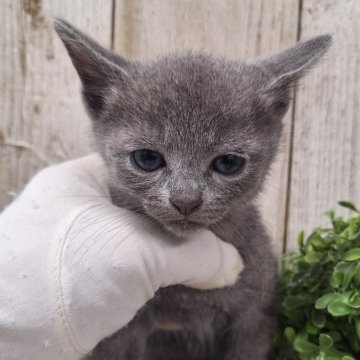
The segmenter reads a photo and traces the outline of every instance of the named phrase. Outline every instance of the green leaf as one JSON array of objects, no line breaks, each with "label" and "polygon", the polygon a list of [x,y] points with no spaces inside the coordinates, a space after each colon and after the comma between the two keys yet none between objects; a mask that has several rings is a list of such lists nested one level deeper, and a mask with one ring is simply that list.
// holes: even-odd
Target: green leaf
[{"label": "green leaf", "polygon": [[317,309],[323,309],[327,308],[328,305],[338,296],[337,293],[327,293],[316,300],[315,307]]},{"label": "green leaf", "polygon": [[327,334],[320,334],[319,339],[320,348],[323,349],[330,348],[334,343],[332,338]]},{"label": "green leaf", "polygon": [[287,340],[289,344],[293,344],[296,334],[294,329],[291,327],[286,327],[284,331],[284,335]]},{"label": "green leaf", "polygon": [[338,234],[339,234],[347,228],[348,224],[347,222],[343,221],[343,219],[339,218],[335,219],[334,219],[332,223],[334,228],[335,233]]},{"label": "green leaf", "polygon": [[342,272],[336,271],[334,271],[330,279],[330,283],[332,287],[336,288],[342,285],[344,280],[344,276]]},{"label": "green leaf", "polygon": [[346,229],[347,233],[347,235],[348,239],[352,241],[356,240],[359,234],[359,230],[360,230],[358,222],[353,220],[356,220],[356,218],[352,218],[354,219],[350,219],[348,228]]},{"label": "green leaf", "polygon": [[323,328],[325,324],[326,320],[325,314],[321,311],[314,309],[313,308],[311,315],[311,319],[313,324],[318,328]]},{"label": "green leaf", "polygon": [[334,215],[334,211],[330,210],[329,210],[324,213],[326,217],[328,217],[330,221],[333,221],[335,217]]},{"label": "green leaf", "polygon": [[304,231],[302,231],[298,233],[297,238],[297,242],[299,249],[302,249],[304,246]]},{"label": "green leaf", "polygon": [[342,248],[347,244],[347,239],[342,236],[338,236],[335,241],[337,247],[341,249]]},{"label": "green leaf", "polygon": [[354,280],[357,285],[360,286],[360,263],[358,263],[355,269],[355,273]]},{"label": "green leaf", "polygon": [[355,274],[356,270],[356,263],[352,262],[347,264],[348,265],[344,272],[344,280],[342,285],[343,289],[347,289],[349,286]]},{"label": "green leaf", "polygon": [[323,250],[327,248],[327,245],[325,241],[318,235],[312,238],[310,242],[316,250]]},{"label": "green leaf", "polygon": [[319,347],[316,345],[299,336],[298,335],[295,339],[294,344],[294,349],[297,351],[302,354],[312,355],[316,355],[319,351]]},{"label": "green leaf", "polygon": [[358,338],[360,339],[360,317],[356,317],[358,318],[355,318],[355,330]]},{"label": "green leaf", "polygon": [[344,292],[338,295],[338,296],[336,300],[341,302],[347,305],[349,305],[349,300],[351,296],[354,293],[351,291],[348,291]]},{"label": "green leaf", "polygon": [[360,240],[360,231],[358,232],[357,232],[349,237],[348,239],[351,241],[356,241]]},{"label": "green leaf", "polygon": [[321,253],[313,251],[308,251],[303,258],[304,261],[310,264],[312,263],[319,262],[323,256],[323,253]]},{"label": "green leaf", "polygon": [[288,309],[294,309],[308,305],[312,303],[313,301],[311,297],[307,295],[301,295],[297,296],[289,296],[285,299],[284,303],[284,307]]},{"label": "green leaf", "polygon": [[336,316],[343,316],[348,315],[353,313],[353,309],[350,306],[343,302],[339,301],[333,301],[328,305],[327,309],[331,315]]},{"label": "green leaf", "polygon": [[339,201],[338,204],[343,207],[347,208],[358,213],[360,212],[358,210],[352,202],[346,201]]},{"label": "green leaf", "polygon": [[328,335],[332,337],[333,341],[336,342],[340,341],[342,337],[341,338],[341,334],[337,331],[329,331]]},{"label": "green leaf", "polygon": [[360,259],[360,248],[353,248],[345,253],[343,257],[343,260],[348,261],[355,261]]},{"label": "green leaf", "polygon": [[310,322],[308,322],[305,329],[307,334],[310,335],[315,335],[319,334],[319,329]]},{"label": "green leaf", "polygon": [[357,292],[353,292],[350,296],[347,303],[348,303],[349,306],[356,309],[360,308],[360,291],[355,291]]}]

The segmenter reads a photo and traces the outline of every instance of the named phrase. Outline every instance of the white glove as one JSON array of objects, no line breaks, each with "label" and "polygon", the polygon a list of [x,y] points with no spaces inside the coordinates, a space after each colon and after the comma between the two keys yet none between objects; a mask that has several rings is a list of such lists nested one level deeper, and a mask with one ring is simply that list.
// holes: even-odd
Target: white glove
[{"label": "white glove", "polygon": [[99,341],[127,324],[160,287],[179,283],[202,289],[222,287],[235,283],[243,266],[240,256],[233,246],[223,242],[209,231],[203,230],[196,232],[183,241],[163,232],[135,213],[116,207],[110,203],[106,182],[106,170],[102,161],[96,154],[45,169],[35,176],[18,199],[0,214],[0,360],[69,360],[78,359],[93,349]]}]

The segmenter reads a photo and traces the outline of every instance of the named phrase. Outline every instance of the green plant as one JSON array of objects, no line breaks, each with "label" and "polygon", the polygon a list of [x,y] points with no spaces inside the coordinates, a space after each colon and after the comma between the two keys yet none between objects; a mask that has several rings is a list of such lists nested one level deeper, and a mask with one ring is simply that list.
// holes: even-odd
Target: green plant
[{"label": "green plant", "polygon": [[275,344],[278,360],[290,359],[305,360],[353,360],[360,359],[360,213],[352,203],[341,201],[340,205],[352,210],[356,214],[348,219],[336,217],[332,211],[326,213],[332,224],[332,228],[318,228],[305,240],[303,232],[298,235],[299,254],[288,254],[284,256],[283,270],[280,279],[280,287],[283,298],[280,311],[279,330],[275,340]]}]

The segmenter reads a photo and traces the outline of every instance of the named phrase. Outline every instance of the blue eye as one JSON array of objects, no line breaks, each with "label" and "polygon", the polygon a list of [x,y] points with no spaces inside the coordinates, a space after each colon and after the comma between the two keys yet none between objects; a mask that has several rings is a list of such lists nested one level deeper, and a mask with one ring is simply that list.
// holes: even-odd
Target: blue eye
[{"label": "blue eye", "polygon": [[236,155],[229,154],[229,155],[220,156],[214,159],[211,165],[211,168],[217,172],[223,175],[231,175],[235,174],[239,172],[244,168],[246,161],[245,157],[241,157]]},{"label": "blue eye", "polygon": [[141,149],[143,150],[137,150],[132,153],[132,158],[134,163],[141,169],[145,171],[151,172],[159,169],[165,166],[166,164],[164,159],[161,154],[158,153],[154,151],[145,149]]}]

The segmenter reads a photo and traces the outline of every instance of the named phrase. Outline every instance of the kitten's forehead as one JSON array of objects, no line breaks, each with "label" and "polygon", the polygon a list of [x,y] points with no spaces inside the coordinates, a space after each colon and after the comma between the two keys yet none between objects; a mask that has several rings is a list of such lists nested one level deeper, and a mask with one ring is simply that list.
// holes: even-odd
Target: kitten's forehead
[{"label": "kitten's forehead", "polygon": [[197,145],[202,150],[220,146],[223,142],[225,136],[229,144],[248,137],[253,129],[250,117],[256,98],[256,93],[265,74],[254,65],[241,64],[228,61],[214,59],[208,56],[191,54],[184,56],[168,56],[139,67],[132,85],[127,91],[132,100],[125,105],[128,113],[131,128],[137,122],[141,133],[148,139],[155,138],[166,146],[176,148],[189,146],[193,152]]},{"label": "kitten's forehead", "polygon": [[199,54],[195,55],[189,54],[187,55],[176,55],[164,57],[142,66],[139,78],[134,80],[142,85],[142,89],[156,99],[168,99],[177,100],[179,107],[183,104],[189,109],[199,110],[203,111],[210,107],[213,112],[216,108],[224,110],[231,105],[240,104],[245,105],[264,84],[268,82],[269,77],[261,67],[249,63],[233,62],[223,59],[219,59]]}]

